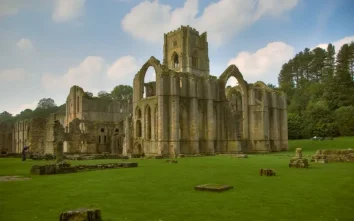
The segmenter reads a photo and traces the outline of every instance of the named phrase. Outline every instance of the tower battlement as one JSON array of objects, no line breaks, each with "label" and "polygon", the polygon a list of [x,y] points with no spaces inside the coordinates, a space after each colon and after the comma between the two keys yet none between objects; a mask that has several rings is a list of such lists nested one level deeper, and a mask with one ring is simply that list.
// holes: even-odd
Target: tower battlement
[{"label": "tower battlement", "polygon": [[177,72],[188,72],[194,74],[198,76],[209,76],[209,63],[208,50],[207,33],[205,32],[200,35],[196,29],[189,26],[180,26],[178,29],[164,34],[164,57],[163,64],[167,66],[171,69]]}]

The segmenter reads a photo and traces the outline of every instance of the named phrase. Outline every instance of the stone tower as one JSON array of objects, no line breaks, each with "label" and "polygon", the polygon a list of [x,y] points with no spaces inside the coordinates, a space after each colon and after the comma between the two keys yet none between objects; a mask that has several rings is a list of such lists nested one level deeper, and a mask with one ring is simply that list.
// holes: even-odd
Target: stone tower
[{"label": "stone tower", "polygon": [[81,119],[83,119],[82,112],[83,114],[83,100],[84,92],[82,88],[78,86],[75,85],[70,88],[70,92],[68,96],[67,95],[66,108],[66,117],[65,124],[64,126],[68,127],[70,122],[74,119],[76,118]]},{"label": "stone tower", "polygon": [[193,74],[197,76],[209,76],[209,63],[208,50],[207,33],[205,32],[199,36],[199,32],[192,28],[188,26],[182,26],[174,31],[164,34],[164,41],[163,64],[168,67],[168,68],[177,72],[187,72]]}]

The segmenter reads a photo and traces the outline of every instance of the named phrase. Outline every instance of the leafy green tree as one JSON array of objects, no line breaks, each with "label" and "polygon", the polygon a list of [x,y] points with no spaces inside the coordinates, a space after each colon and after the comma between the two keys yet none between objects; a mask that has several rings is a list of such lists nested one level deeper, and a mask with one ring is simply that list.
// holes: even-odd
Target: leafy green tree
[{"label": "leafy green tree", "polygon": [[47,109],[51,108],[56,107],[56,105],[53,99],[49,98],[44,98],[40,100],[37,106],[37,110],[38,108],[43,109]]},{"label": "leafy green tree", "polygon": [[33,111],[30,109],[26,109],[20,113],[17,117],[17,120],[20,120],[29,119],[33,117]]},{"label": "leafy green tree", "polygon": [[119,100],[122,99],[127,99],[131,97],[132,97],[133,93],[133,88],[131,86],[127,85],[118,85],[112,90],[111,94],[114,100],[115,99]]},{"label": "leafy green tree", "polygon": [[345,106],[338,108],[335,112],[335,118],[340,135],[345,136],[354,136],[354,106]]},{"label": "leafy green tree", "polygon": [[289,113],[288,116],[288,129],[289,139],[301,139],[302,137],[303,123],[302,117],[295,113]]},{"label": "leafy green tree", "polygon": [[89,98],[93,98],[93,93],[91,92],[84,92],[84,97]]},{"label": "leafy green tree", "polygon": [[0,123],[3,122],[7,122],[12,120],[13,118],[12,114],[11,114],[6,111],[5,111],[1,113],[0,114]]},{"label": "leafy green tree", "polygon": [[98,93],[98,98],[106,100],[112,100],[112,98],[111,94],[110,94],[105,91],[101,91],[99,92]]}]

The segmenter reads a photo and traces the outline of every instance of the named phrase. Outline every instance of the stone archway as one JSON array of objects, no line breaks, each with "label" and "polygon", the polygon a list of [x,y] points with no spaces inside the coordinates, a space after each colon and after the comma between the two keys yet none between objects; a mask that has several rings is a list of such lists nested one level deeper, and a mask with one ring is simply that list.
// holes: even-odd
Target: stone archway
[{"label": "stone archway", "polygon": [[222,100],[226,101],[226,95],[225,91],[226,85],[227,82],[230,77],[235,77],[239,84],[241,89],[242,102],[243,122],[243,139],[248,139],[249,137],[249,129],[248,131],[249,124],[249,120],[248,99],[248,83],[244,80],[242,75],[238,68],[234,65],[230,65],[221,75],[218,80],[220,100]]},{"label": "stone archway", "polygon": [[[135,75],[133,86],[133,92],[134,102],[136,102],[142,99],[143,99],[144,89],[144,81],[146,73],[149,67],[153,67],[155,71],[156,75],[156,83],[159,75],[162,73],[162,68],[159,60],[152,56],[142,67],[139,72]],[[158,86],[156,89],[156,94],[158,94]]]},{"label": "stone archway", "polygon": [[141,144],[137,142],[138,143],[135,143],[134,147],[133,152],[134,156],[136,153],[138,155],[142,154],[142,148]]}]

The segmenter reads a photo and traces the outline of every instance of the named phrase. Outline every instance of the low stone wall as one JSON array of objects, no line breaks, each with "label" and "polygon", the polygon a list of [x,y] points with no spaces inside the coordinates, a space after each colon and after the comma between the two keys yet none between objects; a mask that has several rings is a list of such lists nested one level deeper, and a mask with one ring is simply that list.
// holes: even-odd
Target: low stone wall
[{"label": "low stone wall", "polygon": [[71,160],[87,160],[104,159],[129,159],[129,157],[120,155],[108,154],[93,154],[89,155],[78,154],[74,155],[64,155],[64,159]]},{"label": "low stone wall", "polygon": [[29,158],[33,160],[52,160],[56,159],[56,156],[52,154],[31,154]]},{"label": "low stone wall", "polygon": [[37,165],[32,166],[31,170],[31,174],[44,175],[56,174],[71,173],[77,172],[76,168],[75,167],[71,167],[69,163],[64,162],[62,163],[45,165],[41,166]]},{"label": "low stone wall", "polygon": [[63,212],[60,214],[59,221],[102,221],[101,210],[99,209],[90,209],[80,208],[82,209],[70,210],[72,211]]},{"label": "low stone wall", "polygon": [[87,165],[83,165],[73,166],[75,167],[77,171],[84,171],[99,170],[106,169],[123,168],[128,168],[137,167],[138,165],[138,163],[130,162],[126,162],[124,163],[115,163],[105,164]]},{"label": "low stone wall", "polygon": [[315,154],[315,155],[312,156],[311,162],[320,162],[324,161],[329,162],[354,162],[354,150],[350,150],[343,149],[339,150],[317,150]]},{"label": "low stone wall", "polygon": [[[5,154],[0,154],[0,158],[4,158],[11,157],[21,158],[22,156],[22,154],[20,153],[7,153]],[[26,156],[30,156],[27,154],[26,152]]]},{"label": "low stone wall", "polygon": [[120,168],[128,168],[137,167],[138,163],[131,162],[117,163],[104,164],[90,165],[85,165],[71,166],[69,163],[63,162],[62,163],[45,165],[41,166],[37,165],[32,166],[31,170],[31,174],[42,175],[60,174],[67,173],[71,173],[88,171],[97,170],[109,169]]}]

